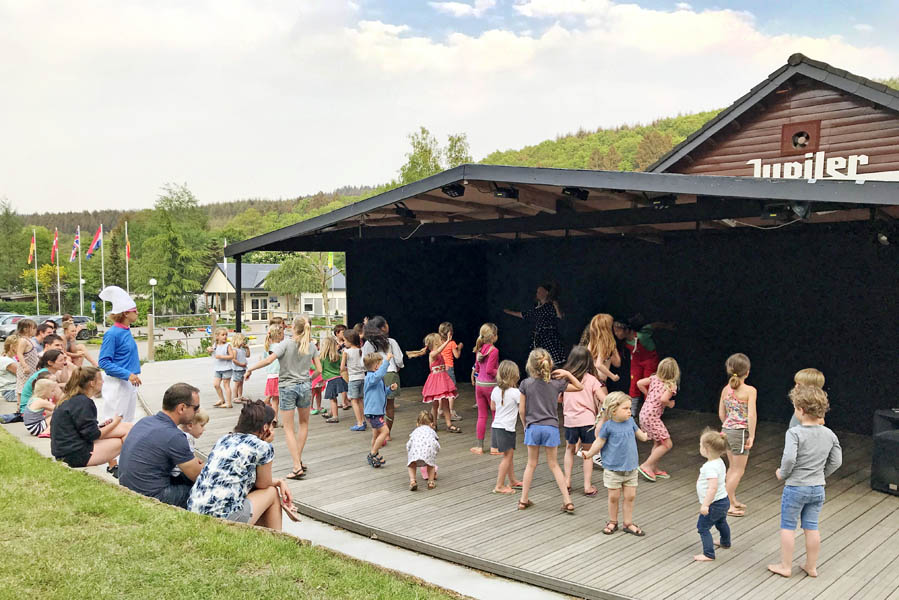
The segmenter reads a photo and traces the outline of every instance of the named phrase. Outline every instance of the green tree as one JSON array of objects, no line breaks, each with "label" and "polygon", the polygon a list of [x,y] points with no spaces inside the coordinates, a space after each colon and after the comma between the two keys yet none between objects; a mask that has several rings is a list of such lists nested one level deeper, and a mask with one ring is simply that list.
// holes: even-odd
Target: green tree
[{"label": "green tree", "polygon": [[[41,307],[41,313],[46,314],[62,311],[57,301],[57,275],[56,266],[51,264],[43,264],[38,267],[37,274]],[[34,292],[35,272],[32,266],[21,271],[20,276],[22,283],[22,289],[27,292]],[[60,266],[59,270],[60,284],[59,289],[65,288],[66,267]]]},{"label": "green tree", "polygon": [[24,231],[24,221],[16,212],[5,198],[0,201],[0,289],[13,290],[20,287],[20,272],[27,256],[31,236]]},{"label": "green tree", "polygon": [[337,274],[345,271],[345,255],[341,253],[334,253],[334,264],[332,270],[328,265],[328,252],[305,252],[294,254],[283,260],[278,268],[271,272],[266,278],[265,287],[274,293],[288,295],[293,294],[298,296],[302,291],[317,292],[322,293],[323,309],[327,321],[330,325],[331,312],[330,308],[329,295],[332,280]]},{"label": "green tree", "polygon": [[443,153],[447,169],[474,162],[470,152],[469,144],[465,132],[458,134],[452,134],[448,136],[448,141]]},{"label": "green tree", "polygon": [[400,180],[403,185],[434,175],[442,170],[441,160],[441,152],[437,140],[425,127],[421,126],[418,132],[413,133],[408,136],[412,148],[406,155],[407,162],[400,168]]},{"label": "green tree", "polygon": [[601,148],[596,148],[591,154],[588,163],[588,169],[594,170],[617,171],[622,160],[621,155],[614,146],[610,146],[607,152],[603,152]]},{"label": "green tree", "polygon": [[637,170],[643,171],[651,165],[673,147],[673,141],[671,136],[660,132],[656,130],[651,130],[644,135],[637,148],[635,160]]}]

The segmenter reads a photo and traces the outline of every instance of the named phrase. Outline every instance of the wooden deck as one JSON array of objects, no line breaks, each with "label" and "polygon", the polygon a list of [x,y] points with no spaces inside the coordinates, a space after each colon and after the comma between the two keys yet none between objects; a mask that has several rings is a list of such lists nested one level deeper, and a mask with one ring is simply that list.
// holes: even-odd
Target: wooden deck
[{"label": "wooden deck", "polygon": [[[821,526],[823,541],[817,580],[807,577],[797,566],[803,562],[804,542],[800,532],[796,547],[792,579],[770,575],[764,566],[778,559],[781,484],[773,477],[781,456],[784,426],[762,422],[738,497],[749,506],[746,517],[728,519],[733,533],[733,548],[719,551],[715,563],[693,563],[691,557],[701,550],[695,524],[699,509],[694,485],[702,459],[697,452],[698,435],[706,425],[718,425],[714,415],[671,410],[665,419],[676,445],[662,464],[672,475],[670,481],[639,482],[634,519],[648,534],[642,539],[619,532],[607,537],[600,531],[608,515],[601,471],[594,471],[593,482],[601,491],[594,499],[583,496],[582,475],[577,459],[572,479],[575,515],[561,513],[561,497],[545,463],[538,467],[530,496],[536,505],[525,511],[516,510],[517,496],[492,495],[499,458],[472,455],[475,419],[472,389],[465,384],[456,405],[464,417],[460,436],[440,431],[439,477],[436,490],[408,491],[405,444],[421,406],[418,388],[405,389],[398,405],[394,439],[382,452],[388,463],[382,469],[372,469],[365,461],[371,433],[350,432],[351,411],[341,411],[341,424],[328,424],[314,415],[303,459],[310,466],[308,477],[291,485],[299,511],[313,518],[419,552],[578,597],[603,598],[683,599],[733,597],[764,600],[790,595],[791,600],[899,599],[899,498],[872,491],[869,486],[871,438],[849,434],[840,435],[844,453],[844,465],[829,479]],[[213,418],[199,444],[205,452],[236,423],[237,412],[211,409]],[[281,428],[277,429],[275,476],[287,475],[291,465]],[[526,454],[520,430],[515,461],[516,475],[522,477]],[[649,444],[640,444],[640,457],[647,455]]]}]

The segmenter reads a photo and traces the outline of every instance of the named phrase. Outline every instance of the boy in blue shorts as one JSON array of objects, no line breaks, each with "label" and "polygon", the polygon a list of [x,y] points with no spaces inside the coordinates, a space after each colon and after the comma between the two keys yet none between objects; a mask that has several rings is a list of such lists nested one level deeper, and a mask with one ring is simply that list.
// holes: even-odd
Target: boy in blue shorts
[{"label": "boy in blue shorts", "polygon": [[[380,456],[379,452],[390,432],[384,419],[387,397],[387,387],[383,381],[390,361],[393,355],[389,352],[385,361],[379,353],[374,352],[366,354],[363,358],[363,362],[366,372],[364,383],[364,415],[372,429],[372,448],[366,459],[373,468],[378,468],[385,464],[385,459]],[[397,388],[397,384],[395,383],[390,386],[393,391]]]}]

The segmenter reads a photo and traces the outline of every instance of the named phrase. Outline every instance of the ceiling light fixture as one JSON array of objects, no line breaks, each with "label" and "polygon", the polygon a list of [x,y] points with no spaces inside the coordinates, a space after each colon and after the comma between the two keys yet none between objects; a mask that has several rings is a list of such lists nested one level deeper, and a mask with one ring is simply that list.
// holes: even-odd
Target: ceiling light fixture
[{"label": "ceiling light fixture", "polygon": [[583,201],[587,200],[589,193],[589,191],[585,189],[576,187],[566,187],[562,189],[562,194],[564,195],[573,197]]},{"label": "ceiling light fixture", "polygon": [[465,192],[465,187],[458,183],[452,183],[443,186],[441,190],[445,195],[451,198],[457,198],[463,196]]}]

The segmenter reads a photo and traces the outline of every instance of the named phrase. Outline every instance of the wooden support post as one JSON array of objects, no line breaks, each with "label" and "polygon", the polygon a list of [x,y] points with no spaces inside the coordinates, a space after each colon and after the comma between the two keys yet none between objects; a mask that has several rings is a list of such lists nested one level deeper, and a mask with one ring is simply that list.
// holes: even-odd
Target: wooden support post
[{"label": "wooden support post", "polygon": [[155,317],[152,313],[147,316],[148,322],[147,358],[148,362],[153,362],[155,359]]}]

